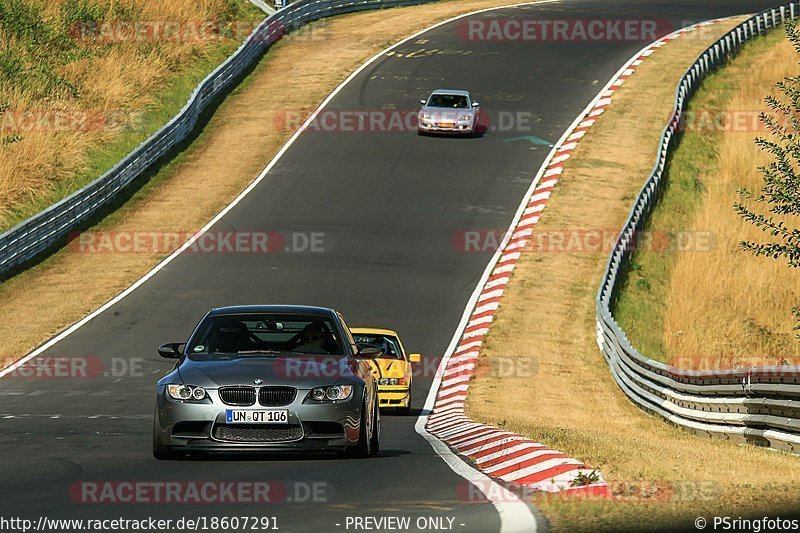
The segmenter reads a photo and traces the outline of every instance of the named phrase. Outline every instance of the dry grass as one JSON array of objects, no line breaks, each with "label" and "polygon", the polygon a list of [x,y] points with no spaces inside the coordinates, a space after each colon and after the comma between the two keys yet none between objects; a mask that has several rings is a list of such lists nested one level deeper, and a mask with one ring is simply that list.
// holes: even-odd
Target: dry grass
[{"label": "dry grass", "polygon": [[[238,39],[199,39],[179,38],[162,41],[147,38],[127,39],[122,31],[115,31],[119,42],[100,42],[91,38],[89,21],[96,21],[99,28],[119,28],[126,22],[160,22],[183,23],[185,28],[195,21],[212,21],[220,27],[232,17],[243,17],[242,4],[225,0],[113,0],[89,0],[82,4],[73,0],[10,0],[0,11],[0,119],[2,125],[0,151],[0,228],[8,228],[28,213],[24,204],[62,189],[65,195],[73,186],[65,184],[86,170],[94,151],[101,151],[125,133],[138,132],[142,140],[159,124],[143,124],[143,112],[161,105],[157,95],[173,81],[213,54],[225,55],[237,47]],[[23,116],[60,117],[62,125],[21,122]],[[88,115],[88,123],[66,118]],[[99,172],[113,165],[112,159]]]},{"label": "dry grass", "polygon": [[[761,185],[761,175],[756,168],[769,162],[769,155],[760,151],[753,142],[754,133],[746,128],[733,128],[714,139],[719,150],[709,167],[700,177],[704,185],[704,191],[690,226],[691,230],[709,232],[715,236],[715,245],[709,252],[678,254],[668,282],[663,336],[667,352],[676,363],[692,361],[687,355],[703,355],[699,362],[728,361],[736,357],[744,357],[751,366],[755,355],[766,365],[800,357],[800,342],[794,337],[791,309],[800,303],[800,279],[797,271],[787,268],[785,261],[755,257],[740,250],[738,245],[741,240],[765,241],[765,234],[738,217],[731,207],[738,200],[737,187],[758,191]],[[777,80],[798,74],[797,55],[788,41],[776,34],[776,43],[736,62],[721,75],[717,83],[736,86],[725,107],[729,113],[767,110],[763,99]],[[680,149],[692,151],[692,143],[687,141]],[[706,96],[695,105],[703,106],[710,98]]]},{"label": "dry grass", "polygon": [[[800,464],[795,456],[694,436],[643,413],[627,400],[611,376],[595,340],[595,296],[608,251],[585,252],[533,253],[529,250],[521,257],[482,352],[482,358],[527,359],[516,378],[488,375],[473,382],[468,400],[468,412],[474,419],[508,428],[559,449],[600,469],[618,492],[641,483],[685,488],[681,493],[662,491],[656,498],[595,502],[566,502],[558,499],[538,502],[557,530],[612,530],[673,525],[701,514],[744,514],[795,508],[795,487],[800,477]],[[725,23],[703,29],[695,38],[679,39],[658,50],[616,94],[614,104],[600,119],[569,161],[536,231],[607,230],[621,227],[635,195],[650,170],[661,130],[652,124],[664,124],[672,103],[676,81],[699,51],[733,24]],[[530,358],[536,360],[536,375],[527,375]]]},{"label": "dry grass", "polygon": [[[271,50],[247,79],[219,108],[202,134],[177,160],[161,170],[136,196],[99,226],[105,231],[197,231],[253,180],[292,133],[275,127],[275,117],[288,110],[312,110],[351,72],[367,59],[390,44],[429,25],[461,13],[505,3],[501,0],[460,0],[381,11],[367,12],[328,19],[285,39]],[[0,323],[0,366],[14,361],[113,297],[144,274],[162,259],[163,255],[154,253],[82,254],[65,249],[38,265],[1,284],[0,293],[4,312],[18,318]],[[181,211],[180,227],[175,226],[174,213]]]}]

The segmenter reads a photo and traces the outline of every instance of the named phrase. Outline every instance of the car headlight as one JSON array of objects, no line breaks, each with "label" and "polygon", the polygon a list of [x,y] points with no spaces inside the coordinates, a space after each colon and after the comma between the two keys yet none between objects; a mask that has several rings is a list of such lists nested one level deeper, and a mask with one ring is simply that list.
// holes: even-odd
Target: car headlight
[{"label": "car headlight", "polygon": [[352,396],[353,386],[351,385],[335,385],[337,386],[324,387],[320,387],[312,389],[309,394],[308,397],[316,401],[333,401],[346,400]]},{"label": "car headlight", "polygon": [[469,115],[464,115],[460,117],[459,120],[463,121],[467,121],[471,120],[471,116]]},{"label": "car headlight", "polygon": [[174,399],[186,401],[191,400],[199,401],[205,399],[207,395],[205,389],[201,387],[182,384],[171,384],[167,386],[167,391],[170,397]]},{"label": "car headlight", "polygon": [[431,120],[431,115],[427,113],[422,113],[421,116],[424,120]]},{"label": "car headlight", "polygon": [[406,385],[406,378],[380,378],[379,381],[379,385],[399,385],[403,386]]}]

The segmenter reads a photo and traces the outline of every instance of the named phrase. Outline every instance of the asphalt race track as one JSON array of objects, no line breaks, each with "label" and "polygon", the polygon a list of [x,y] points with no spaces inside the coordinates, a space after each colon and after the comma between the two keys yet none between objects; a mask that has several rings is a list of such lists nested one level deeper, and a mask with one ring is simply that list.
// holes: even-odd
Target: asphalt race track
[{"label": "asphalt race track", "polygon": [[[293,144],[264,180],[211,230],[222,232],[276,231],[287,237],[283,247],[292,247],[291,234],[317,234],[323,251],[262,254],[188,253],[177,258],[137,290],[48,351],[47,355],[97,358],[105,367],[143,357],[143,370],[87,379],[29,379],[9,376],[0,380],[0,455],[4,474],[0,492],[0,516],[64,518],[276,516],[281,531],[345,531],[346,516],[391,515],[454,518],[455,531],[498,532],[501,521],[492,504],[463,501],[463,482],[413,429],[417,417],[383,416],[382,454],[367,460],[293,456],[158,462],[151,457],[151,430],[155,381],[172,367],[155,352],[161,342],[184,341],[197,321],[210,307],[250,303],[294,303],[337,307],[351,326],[370,325],[397,328],[408,350],[422,353],[426,362],[414,381],[414,408],[422,407],[438,359],[450,341],[468,299],[494,250],[467,254],[454,242],[464,230],[505,230],[550,147],[620,66],[647,43],[639,41],[579,42],[501,42],[464,40],[453,21],[409,42],[361,72],[330,104],[327,110],[410,110],[433,88],[469,88],[490,120],[489,131],[474,139],[418,137],[415,132],[306,132]],[[293,483],[323,482],[328,503],[287,502],[271,505],[223,505],[120,503],[115,505],[80,503],[69,495],[75,481],[272,480],[294,487]],[[751,12],[776,4],[772,1],[585,0],[501,9],[476,17],[593,19],[626,18],[668,19],[675,27],[722,16]],[[499,131],[499,113],[507,117],[530,117],[530,131]],[[176,230],[182,230],[179,212],[175,214]]]}]

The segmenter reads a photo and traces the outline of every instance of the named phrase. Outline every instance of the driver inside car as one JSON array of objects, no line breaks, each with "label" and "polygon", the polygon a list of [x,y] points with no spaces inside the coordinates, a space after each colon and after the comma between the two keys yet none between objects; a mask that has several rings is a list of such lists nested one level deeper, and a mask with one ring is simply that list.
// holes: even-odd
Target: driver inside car
[{"label": "driver inside car", "polygon": [[302,344],[294,348],[293,351],[302,353],[315,354],[327,354],[330,352],[324,348],[325,336],[322,328],[314,324],[309,324],[302,330],[301,337]]}]

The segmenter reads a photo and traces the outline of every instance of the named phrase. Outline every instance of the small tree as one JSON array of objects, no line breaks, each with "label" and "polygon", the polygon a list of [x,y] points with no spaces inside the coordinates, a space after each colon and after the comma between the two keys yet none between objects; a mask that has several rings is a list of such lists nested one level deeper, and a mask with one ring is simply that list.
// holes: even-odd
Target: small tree
[{"label": "small tree", "polygon": [[[800,118],[800,76],[790,76],[775,84],[781,96],[766,96],[765,101],[771,111],[760,113],[760,119],[768,133],[768,138],[758,137],[755,142],[760,149],[770,153],[773,159],[768,165],[759,167],[763,180],[761,191],[756,195],[744,188],[739,188],[738,192],[741,198],[762,206],[758,213],[741,201],[734,204],[734,208],[741,217],[773,237],[772,242],[762,243],[742,241],[740,245],[742,249],[755,255],[787,260],[789,268],[800,268],[800,228],[787,226],[784,221],[775,221],[773,217],[800,216]],[[786,35],[794,48],[800,55],[800,32],[792,22],[786,24]],[[800,331],[800,307],[794,307],[793,312],[799,323],[794,329]]]}]

